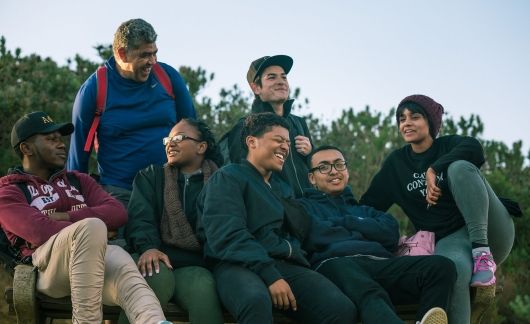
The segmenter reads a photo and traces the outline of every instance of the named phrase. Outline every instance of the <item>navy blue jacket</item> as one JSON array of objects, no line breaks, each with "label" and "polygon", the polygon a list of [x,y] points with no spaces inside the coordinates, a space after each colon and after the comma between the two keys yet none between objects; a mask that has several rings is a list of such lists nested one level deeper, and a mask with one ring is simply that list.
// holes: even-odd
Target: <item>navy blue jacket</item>
[{"label": "navy blue jacket", "polygon": [[367,255],[381,257],[392,257],[392,252],[397,246],[399,238],[399,225],[392,215],[377,210],[368,206],[359,205],[355,199],[349,185],[340,196],[331,196],[315,189],[307,189],[304,193],[304,197],[298,200],[304,207],[313,220],[309,236],[304,247],[310,255],[309,261],[314,268],[318,267],[324,260],[335,257],[358,255]]}]

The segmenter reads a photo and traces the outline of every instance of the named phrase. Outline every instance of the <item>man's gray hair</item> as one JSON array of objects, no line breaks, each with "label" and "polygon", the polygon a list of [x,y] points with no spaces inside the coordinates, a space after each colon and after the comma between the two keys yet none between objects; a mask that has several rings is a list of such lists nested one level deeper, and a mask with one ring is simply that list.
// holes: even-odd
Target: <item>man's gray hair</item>
[{"label": "man's gray hair", "polygon": [[138,48],[145,43],[152,43],[156,42],[157,35],[154,29],[151,24],[142,19],[138,18],[139,19],[133,19],[123,22],[118,28],[114,36],[113,47],[114,54],[115,52],[116,54],[119,48],[124,48],[127,52]]}]

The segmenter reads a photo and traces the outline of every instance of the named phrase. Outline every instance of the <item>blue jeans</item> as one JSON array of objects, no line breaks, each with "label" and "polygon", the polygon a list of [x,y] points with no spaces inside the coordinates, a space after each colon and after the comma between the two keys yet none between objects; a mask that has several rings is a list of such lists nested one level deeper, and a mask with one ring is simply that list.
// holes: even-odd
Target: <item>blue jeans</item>
[{"label": "blue jeans", "polygon": [[[286,314],[301,323],[354,323],[355,306],[333,283],[323,276],[307,268],[282,261],[276,261],[276,267],[280,272],[289,285],[296,299],[298,311],[287,310]],[[241,266],[229,263],[220,263],[213,269],[219,295],[224,306],[240,324],[250,323],[254,324],[273,323],[271,296],[265,283],[257,274]]]}]

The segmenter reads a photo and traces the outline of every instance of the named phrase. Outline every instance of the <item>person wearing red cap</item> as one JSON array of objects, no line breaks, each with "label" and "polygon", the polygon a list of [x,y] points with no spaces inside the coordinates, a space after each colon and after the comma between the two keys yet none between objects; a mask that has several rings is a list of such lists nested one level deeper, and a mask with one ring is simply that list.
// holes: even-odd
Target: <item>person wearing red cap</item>
[{"label": "person wearing red cap", "polygon": [[368,189],[359,202],[386,212],[393,204],[399,205],[410,219],[417,230],[427,230],[435,233],[436,246],[435,253],[446,256],[455,262],[458,276],[453,291],[451,306],[448,313],[450,323],[469,323],[471,314],[470,308],[469,287],[488,287],[494,285],[496,281],[495,275],[496,265],[502,263],[507,257],[512,247],[514,239],[514,224],[507,210],[491,188],[479,169],[485,162],[483,149],[479,141],[469,136],[452,135],[437,137],[442,123],[443,106],[425,95],[412,95],[405,98],[400,102],[396,111],[396,118],[400,134],[408,144],[390,154],[384,162],[380,170],[374,177]]}]

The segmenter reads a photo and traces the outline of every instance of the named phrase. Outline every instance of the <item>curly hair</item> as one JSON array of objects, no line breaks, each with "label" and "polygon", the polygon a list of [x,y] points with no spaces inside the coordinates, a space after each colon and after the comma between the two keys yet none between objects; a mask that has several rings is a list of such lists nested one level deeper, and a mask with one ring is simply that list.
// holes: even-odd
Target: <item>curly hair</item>
[{"label": "curly hair", "polygon": [[212,131],[206,123],[201,120],[190,118],[184,118],[180,121],[185,121],[189,125],[195,128],[199,132],[200,136],[200,140],[207,142],[207,148],[205,154],[205,159],[211,160],[215,163],[220,167],[223,163],[223,158],[220,152],[214,135]]},{"label": "curly hair", "polygon": [[248,148],[246,142],[246,138],[249,136],[260,137],[265,133],[269,131],[275,126],[279,126],[289,130],[289,126],[284,118],[270,112],[264,113],[253,113],[246,117],[243,127],[241,131],[241,143],[243,148],[248,152]]},{"label": "curly hair", "polygon": [[122,23],[115,32],[113,43],[113,50],[116,54],[119,48],[124,48],[127,52],[138,48],[145,43],[156,43],[157,35],[151,24],[142,19],[139,18],[135,19],[131,19]]}]

